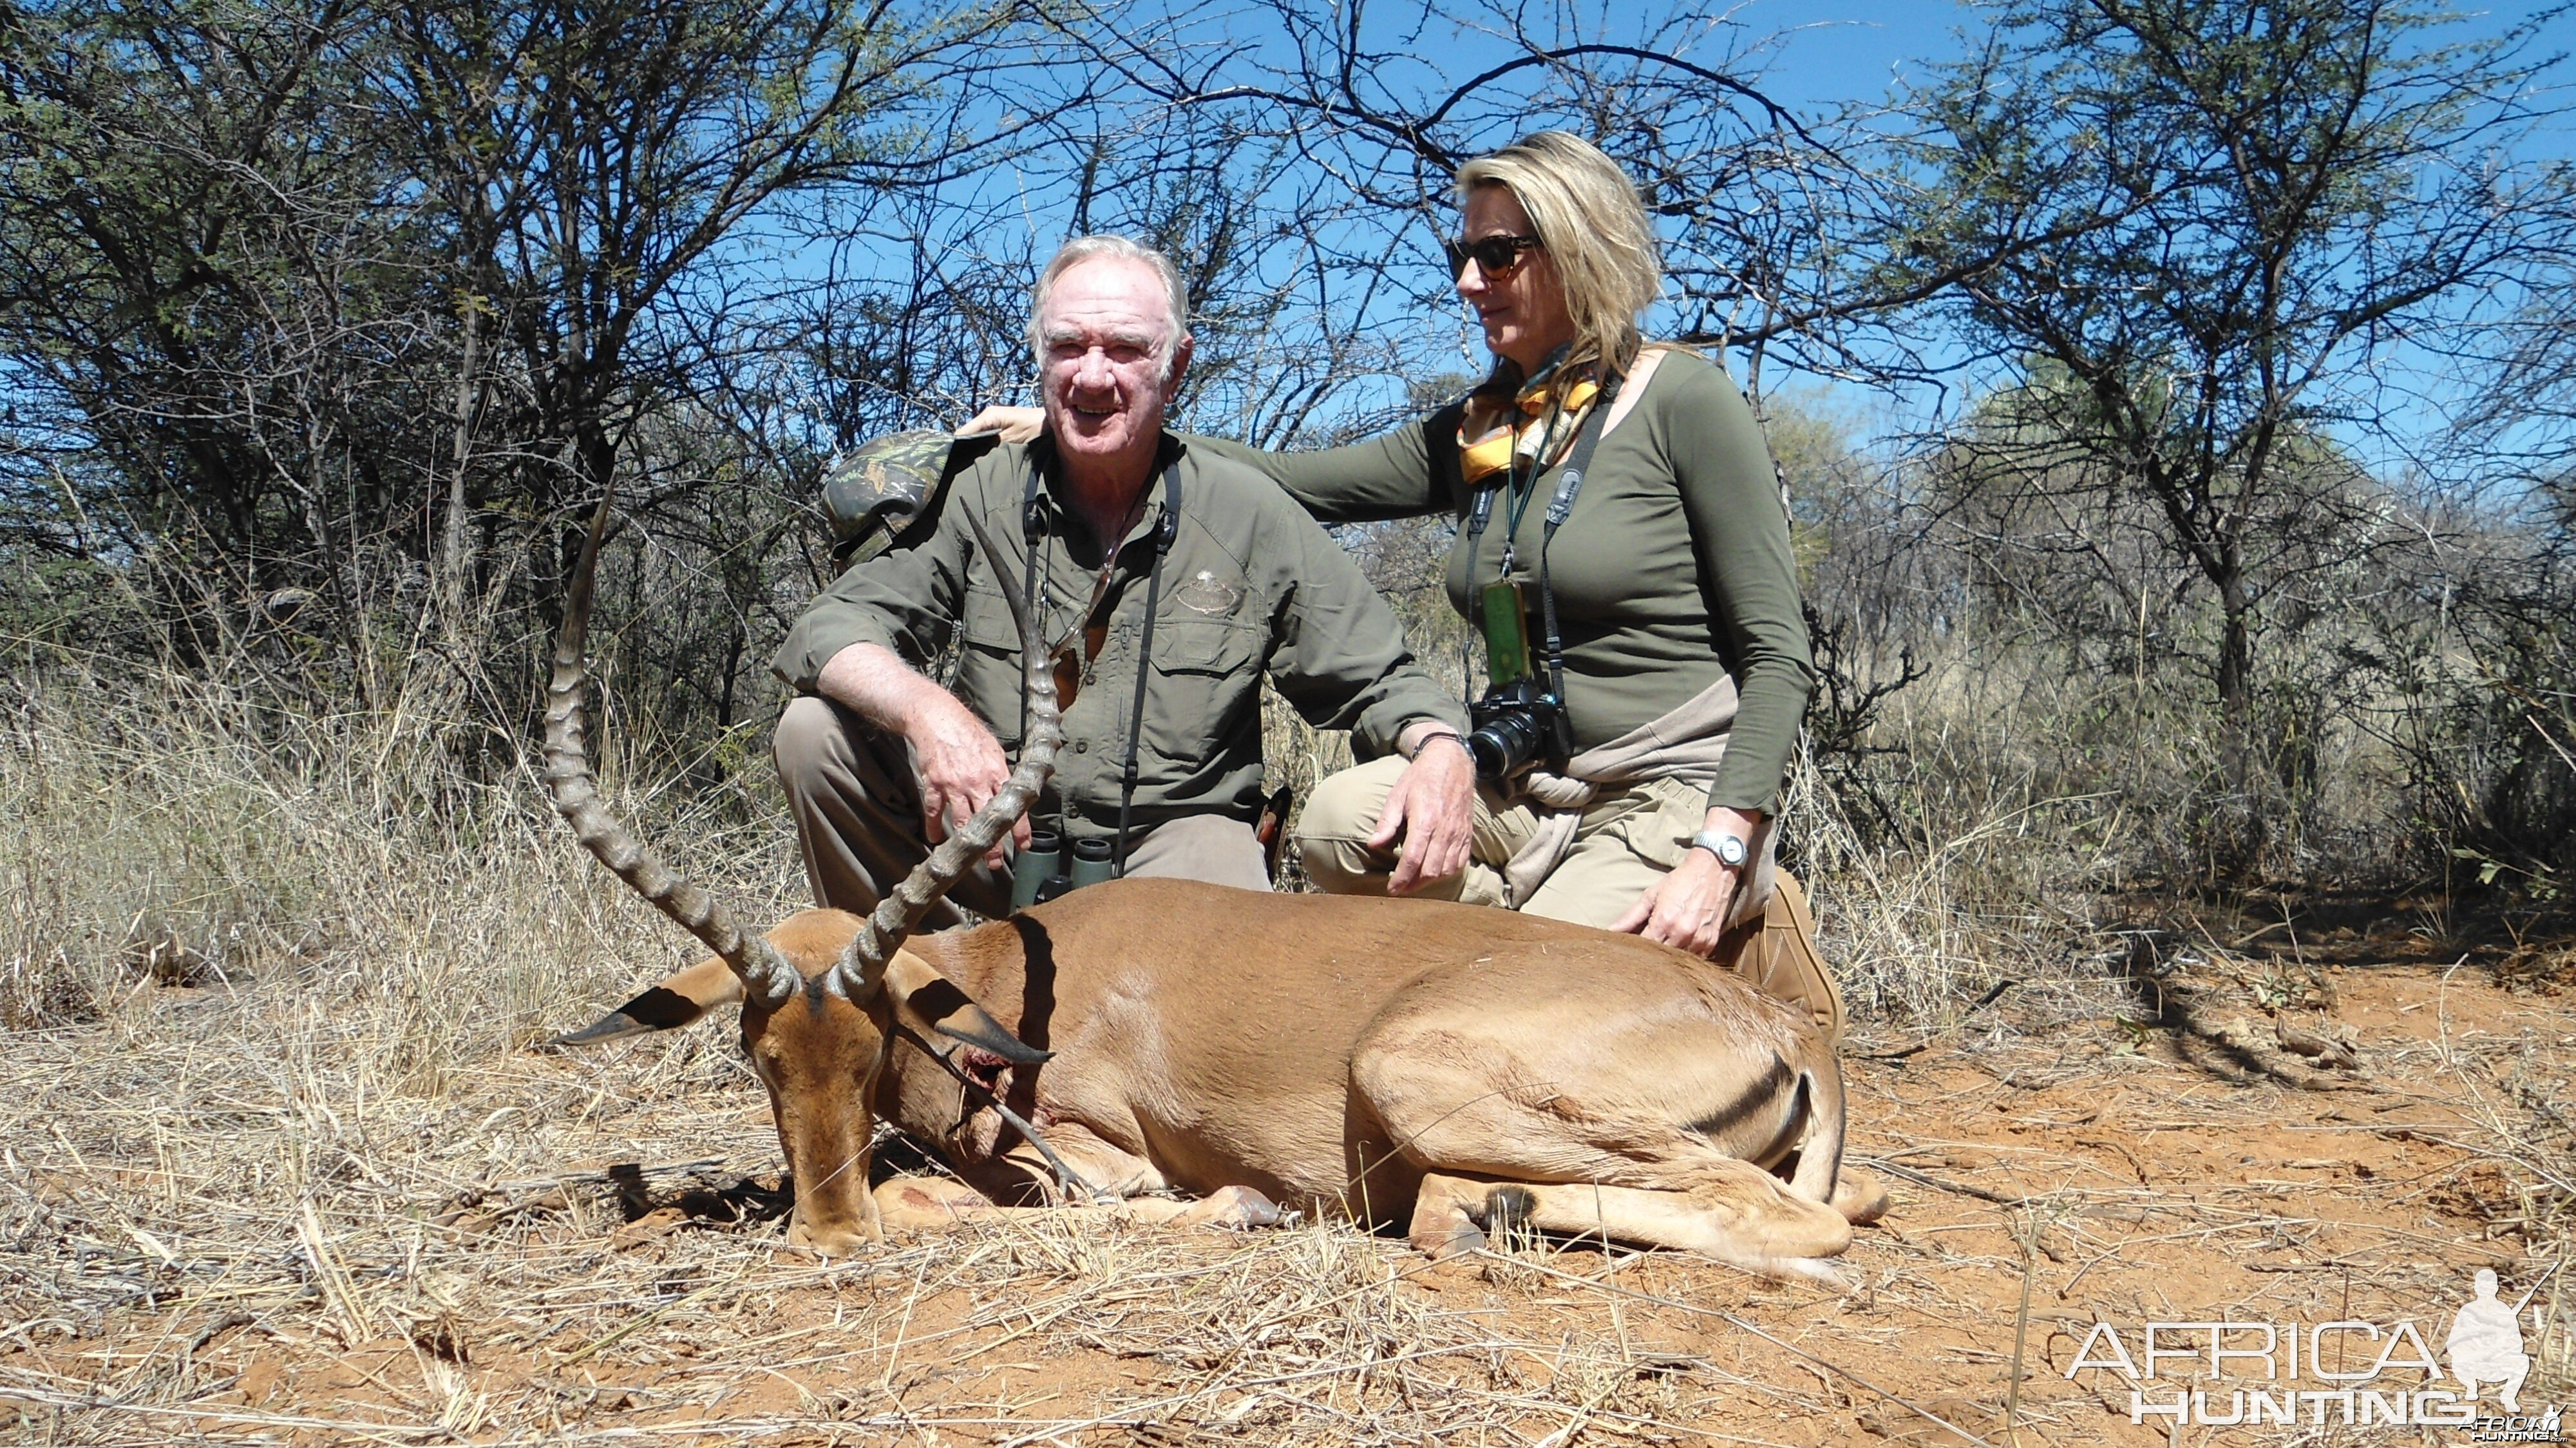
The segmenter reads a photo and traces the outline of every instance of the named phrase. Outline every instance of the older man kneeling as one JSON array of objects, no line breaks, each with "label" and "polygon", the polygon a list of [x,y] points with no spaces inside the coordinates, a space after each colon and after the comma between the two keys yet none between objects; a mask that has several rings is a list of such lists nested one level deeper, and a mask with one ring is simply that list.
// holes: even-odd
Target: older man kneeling
[{"label": "older man kneeling", "polygon": [[[1190,357],[1181,283],[1167,258],[1117,237],[1072,240],[1041,274],[1030,326],[1049,432],[1035,442],[995,447],[953,477],[918,539],[853,566],[799,618],[773,665],[798,691],[773,740],[817,903],[862,912],[1004,782],[1021,735],[1022,665],[1006,592],[1032,604],[1054,651],[1067,740],[1034,818],[1060,822],[1066,845],[1106,839],[1125,872],[1267,889],[1262,849],[1252,830],[1262,787],[1259,687],[1263,674],[1316,727],[1350,729],[1361,754],[1416,753],[1409,838],[1464,854],[1474,775],[1464,748],[1421,746],[1465,729],[1464,710],[1416,665],[1392,612],[1320,526],[1256,471],[1188,447],[1163,424]],[[1009,908],[1009,863],[998,853],[955,887],[950,897],[985,915]],[[1000,577],[976,546],[966,513],[1021,549]],[[953,693],[919,672],[963,633]],[[931,925],[954,921],[943,903]]]}]

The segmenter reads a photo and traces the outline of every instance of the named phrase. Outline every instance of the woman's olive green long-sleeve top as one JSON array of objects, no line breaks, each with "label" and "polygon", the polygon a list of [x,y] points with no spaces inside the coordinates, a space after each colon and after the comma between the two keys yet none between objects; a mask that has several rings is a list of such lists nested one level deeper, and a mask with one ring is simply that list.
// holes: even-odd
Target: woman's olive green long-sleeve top
[{"label": "woman's olive green long-sleeve top", "polygon": [[[1630,414],[1602,438],[1573,510],[1550,546],[1548,562],[1565,648],[1566,690],[1576,749],[1595,747],[1663,715],[1729,674],[1739,688],[1739,712],[1709,803],[1749,811],[1772,813],[1814,680],[1787,523],[1772,463],[1749,405],[1721,369],[1693,353],[1665,355]],[[1447,571],[1448,598],[1469,618],[1476,591],[1498,575],[1509,500],[1498,497],[1480,545],[1471,547],[1464,521],[1473,496],[1460,475],[1457,439],[1462,403],[1365,442],[1310,453],[1275,453],[1215,440],[1191,440],[1260,468],[1326,522],[1374,521],[1449,513],[1462,519]],[[1542,472],[1515,538],[1512,576],[1528,582],[1534,635],[1538,628],[1535,581],[1544,519],[1562,468]]]}]

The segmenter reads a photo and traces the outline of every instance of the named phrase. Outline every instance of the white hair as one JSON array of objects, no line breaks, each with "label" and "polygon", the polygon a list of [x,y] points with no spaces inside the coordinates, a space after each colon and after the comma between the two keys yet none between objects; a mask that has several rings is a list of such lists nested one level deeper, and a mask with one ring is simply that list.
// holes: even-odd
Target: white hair
[{"label": "white hair", "polygon": [[1050,347],[1041,323],[1056,285],[1063,274],[1082,262],[1109,257],[1151,266],[1164,287],[1167,309],[1164,334],[1156,349],[1161,381],[1169,381],[1180,344],[1187,335],[1185,323],[1187,308],[1186,290],[1175,265],[1165,254],[1125,237],[1112,234],[1095,234],[1068,239],[1042,271],[1035,286],[1027,333],[1034,360],[1043,372]]}]

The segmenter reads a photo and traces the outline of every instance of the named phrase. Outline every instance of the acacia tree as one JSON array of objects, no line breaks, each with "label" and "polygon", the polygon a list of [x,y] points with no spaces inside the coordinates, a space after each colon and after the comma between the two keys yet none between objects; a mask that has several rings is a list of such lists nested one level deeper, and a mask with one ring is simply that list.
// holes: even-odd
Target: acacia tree
[{"label": "acacia tree", "polygon": [[[747,229],[784,199],[832,186],[916,184],[963,164],[1025,118],[972,134],[954,86],[972,81],[976,46],[1013,18],[1007,2],[912,17],[884,0],[553,0],[533,5],[482,0],[398,0],[387,16],[396,38],[373,95],[416,143],[417,176],[453,223],[452,298],[462,339],[458,447],[487,446],[500,456],[499,488],[529,522],[523,542],[570,548],[550,527],[563,503],[609,487],[630,429],[651,410],[693,390],[715,328],[691,323],[698,292],[723,295],[715,277],[755,251]],[[459,484],[446,502],[445,563],[461,597],[468,545],[456,519],[491,513]],[[542,564],[530,575],[544,594],[560,569]]]},{"label": "acacia tree", "polygon": [[1924,184],[1891,272],[1957,276],[1933,303],[1986,356],[2050,382],[2006,390],[1999,403],[2038,402],[2046,415],[1982,420],[1972,443],[1986,451],[1985,486],[2083,486],[2142,522],[2215,603],[2215,644],[2199,657],[2221,710],[2220,768],[2234,805],[2228,853],[2250,862],[2275,804],[2257,706],[2257,662],[2268,610],[2304,564],[2314,470],[2285,466],[2303,437],[2380,432],[2387,400],[2383,369],[2470,344],[2490,290],[2529,277],[2563,251],[2570,230],[2569,184],[2560,169],[2516,166],[2506,152],[2532,122],[2530,35],[2455,39],[2442,12],[2413,0],[2021,0],[1995,6],[1992,36],[1923,95],[1924,126],[1907,147]]},{"label": "acacia tree", "polygon": [[[375,587],[358,558],[390,495],[411,490],[407,458],[419,451],[423,364],[440,346],[417,258],[437,240],[405,199],[394,149],[349,102],[351,49],[363,27],[351,6],[333,2],[292,12],[190,0],[139,8],[74,1],[36,11],[0,10],[0,384],[12,427],[0,454],[15,547],[120,561],[153,594],[181,658],[226,657],[241,639],[242,599],[325,596],[338,629],[353,630]],[[360,695],[373,693],[362,649],[350,648]]]},{"label": "acacia tree", "polygon": [[[1867,145],[1880,105],[1863,99],[1818,116],[1799,115],[1764,94],[1762,72],[1782,38],[1693,4],[1591,12],[1533,0],[1454,0],[1403,6],[1265,0],[1251,7],[1205,5],[1111,12],[1109,25],[1066,34],[1064,42],[1119,79],[1133,101],[1179,117],[1219,116],[1234,135],[1270,138],[1289,163],[1259,204],[1295,219],[1295,268],[1308,282],[1301,325],[1328,309],[1334,336],[1370,339],[1352,358],[1379,370],[1375,403],[1399,406],[1409,386],[1478,362],[1454,321],[1460,313],[1437,242],[1450,227],[1450,177],[1466,159],[1545,126],[1570,130],[1599,144],[1635,177],[1666,241],[1669,311],[1652,320],[1659,334],[1734,350],[1754,390],[1766,352],[1806,369],[1879,377],[1913,370],[1916,357],[1882,328],[1861,345],[1863,320],[1887,321],[1907,301],[1866,265],[1890,205]],[[1348,370],[1330,380],[1307,420],[1337,434],[1359,398]],[[1937,279],[1908,274],[1901,287],[1938,286]]]},{"label": "acacia tree", "polygon": [[1014,4],[920,7],[845,0],[576,0],[513,7],[476,0],[340,0],[296,8],[265,0],[65,1],[0,11],[0,378],[11,425],[0,459],[0,546],[97,560],[114,572],[146,559],[173,595],[151,603],[195,661],[229,662],[263,598],[323,597],[295,626],[324,629],[363,701],[424,642],[478,674],[502,608],[534,605],[542,621],[561,573],[556,522],[568,499],[625,483],[638,512],[685,504],[708,480],[696,471],[620,477],[638,426],[659,414],[724,429],[702,403],[716,359],[813,270],[777,243],[786,206],[836,187],[873,198],[929,186],[994,153],[1045,113],[1025,86],[1011,115],[976,88],[1018,81],[997,39],[1021,19]]}]

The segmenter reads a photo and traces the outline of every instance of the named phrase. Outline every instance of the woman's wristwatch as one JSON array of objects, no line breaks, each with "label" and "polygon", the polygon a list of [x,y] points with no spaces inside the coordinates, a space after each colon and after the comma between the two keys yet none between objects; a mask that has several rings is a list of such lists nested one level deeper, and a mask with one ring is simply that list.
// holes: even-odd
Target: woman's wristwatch
[{"label": "woman's wristwatch", "polygon": [[1691,846],[1708,850],[1724,865],[1733,869],[1741,869],[1748,859],[1749,847],[1743,838],[1733,833],[1704,829],[1692,837]]}]

